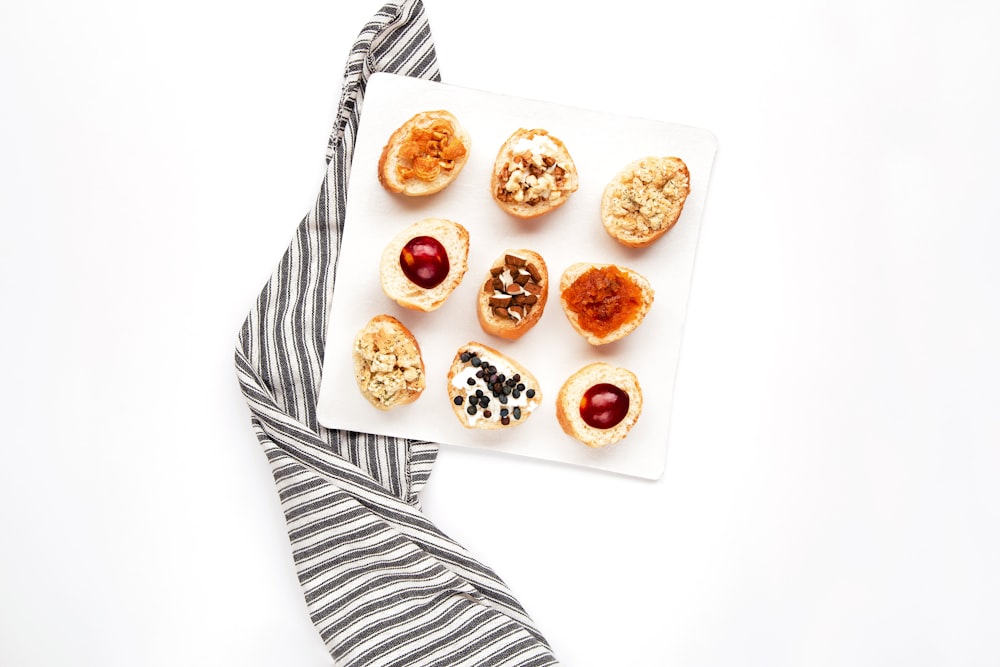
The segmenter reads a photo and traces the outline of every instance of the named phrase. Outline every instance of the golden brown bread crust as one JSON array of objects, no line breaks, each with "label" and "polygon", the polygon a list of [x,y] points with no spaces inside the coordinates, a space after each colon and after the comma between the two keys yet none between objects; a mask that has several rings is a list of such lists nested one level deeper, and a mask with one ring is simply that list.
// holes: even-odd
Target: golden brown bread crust
[{"label": "golden brown bread crust", "polygon": [[426,385],[425,369],[419,345],[412,333],[397,319],[389,315],[382,314],[374,316],[357,334],[353,343],[352,356],[355,379],[362,394],[372,405],[380,410],[386,410],[415,401],[422,393]]},{"label": "golden brown bread crust", "polygon": [[[465,428],[495,430],[510,428],[526,421],[542,402],[542,392],[537,380],[525,367],[492,347],[471,340],[457,350],[447,376],[448,399],[457,418]],[[470,378],[474,384],[467,383]]]},{"label": "golden brown bread crust", "polygon": [[628,247],[644,247],[651,244],[669,231],[678,221],[690,190],[690,175],[686,164],[679,157],[643,157],[628,164],[608,183],[603,193],[601,208],[602,222],[608,234]]},{"label": "golden brown bread crust", "polygon": [[[415,114],[394,131],[381,152],[378,163],[378,181],[387,191],[408,196],[425,196],[439,192],[456,179],[468,160],[471,149],[471,137],[453,114],[446,110],[432,110]],[[433,178],[422,178],[415,175],[404,178],[403,172],[414,174],[414,161],[412,157],[400,154],[403,147],[412,138],[414,130],[428,130],[436,121],[446,121],[452,128],[452,133],[434,146],[429,154],[424,148],[417,151],[431,166],[431,171],[424,171],[426,177],[435,174]],[[458,143],[465,149],[460,156],[453,156]],[[451,149],[441,147],[441,141],[452,144]]]},{"label": "golden brown bread crust", "polygon": [[[643,397],[641,388],[634,373],[624,368],[617,368],[603,362],[595,362],[582,367],[567,379],[561,387],[556,400],[556,418],[565,433],[591,448],[600,448],[620,441],[625,438],[638,420],[642,410]],[[622,421],[610,428],[602,429],[590,425],[581,417],[580,408],[584,394],[589,388],[602,383],[612,384],[623,390],[629,396],[629,409]]]},{"label": "golden brown bread crust", "polygon": [[508,249],[499,255],[485,276],[477,298],[477,310],[479,322],[484,332],[509,340],[520,338],[538,322],[542,315],[547,301],[549,286],[548,270],[543,258],[535,250],[522,249]]},{"label": "golden brown bread crust", "polygon": [[[636,271],[621,265],[580,262],[567,267],[560,279],[560,301],[564,312],[572,327],[592,345],[602,345],[622,339],[636,329],[641,323],[653,304],[655,293],[649,281]],[[629,318],[622,321],[619,326],[607,332],[598,332],[588,329],[582,316],[567,299],[567,292],[579,278],[592,269],[602,270],[608,268],[615,269],[626,277],[639,296],[639,304]],[[622,301],[614,292],[609,300],[616,303]]]},{"label": "golden brown bread crust", "polygon": [[[499,149],[491,176],[491,194],[501,209],[513,216],[524,219],[530,219],[552,211],[565,203],[571,194],[577,190],[579,182],[576,165],[564,143],[544,129],[530,129],[520,128],[513,133]],[[518,159],[531,155],[530,163],[525,164],[524,158],[518,164]]]}]

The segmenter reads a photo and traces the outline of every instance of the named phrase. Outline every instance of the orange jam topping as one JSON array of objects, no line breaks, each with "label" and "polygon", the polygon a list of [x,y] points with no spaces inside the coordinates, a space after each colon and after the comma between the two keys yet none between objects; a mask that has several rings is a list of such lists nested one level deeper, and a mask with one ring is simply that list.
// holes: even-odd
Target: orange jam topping
[{"label": "orange jam topping", "polygon": [[640,310],[643,304],[642,291],[627,275],[615,266],[608,266],[599,268],[591,268],[575,280],[563,294],[568,306],[577,316],[580,328],[602,338],[630,319]]}]

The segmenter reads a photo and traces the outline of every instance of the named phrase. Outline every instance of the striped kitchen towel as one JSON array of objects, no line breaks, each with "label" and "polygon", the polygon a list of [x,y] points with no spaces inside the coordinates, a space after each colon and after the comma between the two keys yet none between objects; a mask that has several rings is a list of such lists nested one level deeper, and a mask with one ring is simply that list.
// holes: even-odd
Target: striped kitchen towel
[{"label": "striped kitchen towel", "polygon": [[251,411],[251,425],[270,463],[285,518],[296,569],[310,614],[336,665],[360,667],[400,667],[521,666],[558,664],[543,636],[499,577],[438,529],[420,510],[418,494],[426,483],[438,450],[432,443],[328,429],[318,424],[315,407],[321,372],[329,304],[345,215],[348,178],[367,79],[378,71],[441,80],[430,31],[421,0],[387,3],[364,27],[349,55],[338,113],[327,150],[328,170],[313,208],[300,223],[292,241],[239,332],[235,361],[240,384]]}]

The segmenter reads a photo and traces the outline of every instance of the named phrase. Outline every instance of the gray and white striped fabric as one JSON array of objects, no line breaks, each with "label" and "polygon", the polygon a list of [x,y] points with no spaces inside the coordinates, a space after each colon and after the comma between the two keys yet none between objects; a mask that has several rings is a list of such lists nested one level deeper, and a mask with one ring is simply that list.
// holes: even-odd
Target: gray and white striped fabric
[{"label": "gray and white striped fabric", "polygon": [[438,448],[431,443],[325,429],[317,422],[315,407],[321,372],[329,304],[345,213],[348,178],[366,83],[372,72],[383,71],[436,80],[440,77],[429,26],[420,0],[386,4],[364,27],[348,59],[339,110],[327,150],[328,169],[314,207],[300,223],[292,241],[240,330],[235,358],[238,377],[252,414],[251,425],[270,463],[285,517],[297,572],[312,619],[336,665],[392,667],[526,666],[558,664],[543,636],[499,577],[438,529],[420,510],[418,495],[428,479]]}]

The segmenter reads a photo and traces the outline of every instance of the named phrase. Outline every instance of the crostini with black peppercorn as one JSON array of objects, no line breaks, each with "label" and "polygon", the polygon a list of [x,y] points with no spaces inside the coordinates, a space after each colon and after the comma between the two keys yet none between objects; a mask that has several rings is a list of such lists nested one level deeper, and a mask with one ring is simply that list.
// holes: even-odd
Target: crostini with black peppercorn
[{"label": "crostini with black peppercorn", "polygon": [[490,347],[476,342],[469,342],[458,349],[448,373],[448,397],[455,415],[465,428],[488,429],[503,429],[523,423],[541,404],[543,396],[537,379],[518,362]]}]

